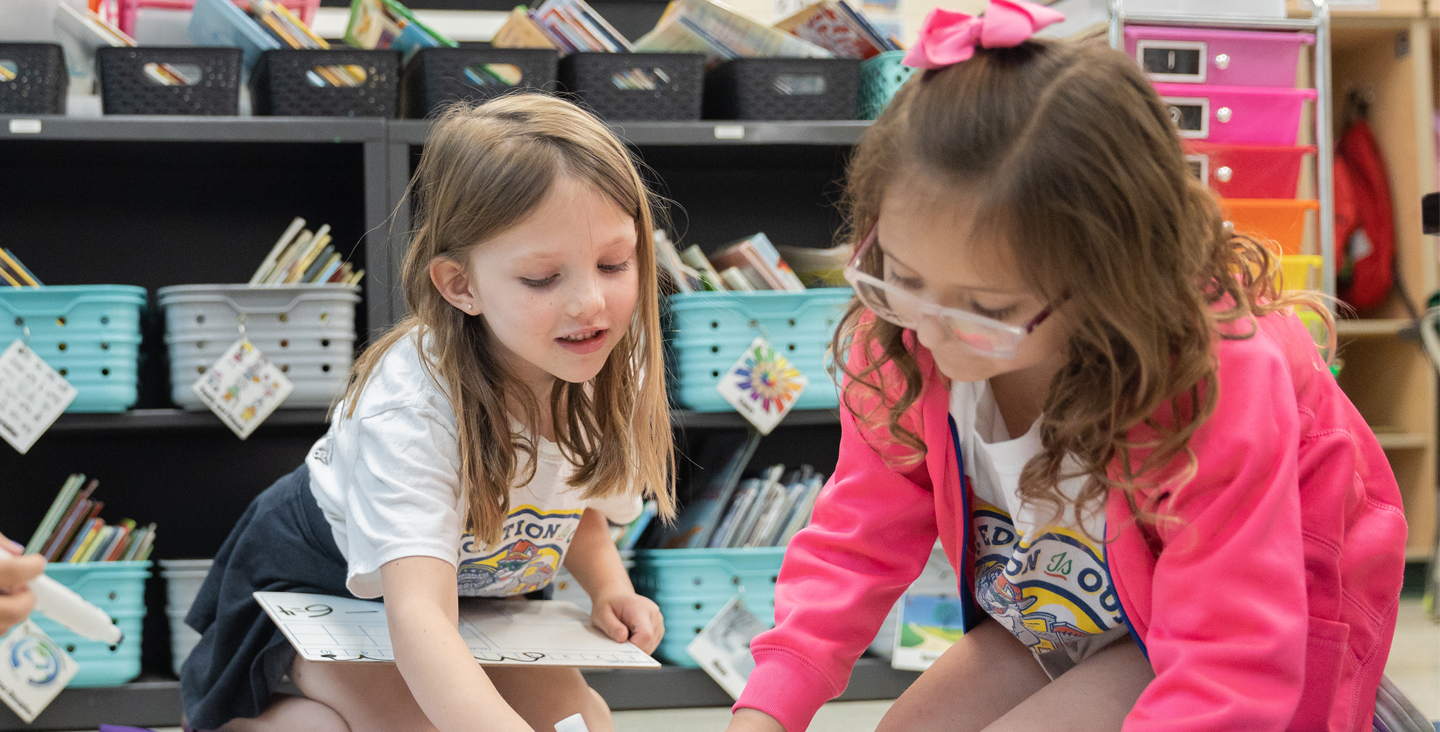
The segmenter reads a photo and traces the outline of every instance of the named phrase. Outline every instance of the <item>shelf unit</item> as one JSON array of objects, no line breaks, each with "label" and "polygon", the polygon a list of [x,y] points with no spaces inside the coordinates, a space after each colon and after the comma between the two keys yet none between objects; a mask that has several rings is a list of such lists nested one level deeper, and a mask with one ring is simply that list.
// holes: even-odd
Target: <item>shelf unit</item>
[{"label": "shelf unit", "polygon": [[[127,283],[145,286],[242,281],[297,212],[315,224],[330,223],[337,242],[366,273],[359,324],[362,343],[398,319],[405,306],[393,284],[410,219],[402,198],[428,129],[426,122],[316,118],[119,117],[94,119],[0,116],[0,197],[7,222],[3,244],[23,247],[27,263],[51,284]],[[100,478],[106,516],[155,521],[163,528],[155,559],[212,556],[254,496],[297,465],[327,427],[326,409],[279,410],[245,442],[237,440],[209,413],[178,410],[170,405],[165,359],[151,358],[143,365],[140,403],[125,414],[65,414],[26,456],[0,450],[0,491],[7,497],[0,532],[23,537],[37,524],[66,474],[79,471]],[[769,123],[647,122],[614,124],[615,131],[631,144],[672,204],[671,217],[679,230],[708,249],[761,229],[783,243],[827,246],[840,221],[832,206],[849,152],[869,122]],[[162,582],[149,583],[143,659],[147,681],[109,689],[73,690],[30,730],[93,728],[99,723],[178,724],[178,685],[169,679],[169,636]],[[729,704],[729,698],[701,672],[669,668],[632,681],[626,672],[594,673],[591,680],[615,709]],[[758,449],[753,465],[806,461],[828,473],[838,453],[839,418],[833,409],[795,412]],[[715,432],[748,427],[737,414],[676,411],[673,422],[684,454],[695,454]],[[916,676],[868,658],[857,667],[847,698],[894,698]],[[164,342],[159,318],[150,318],[145,335],[148,343]],[[75,216],[75,191],[86,191],[85,216]],[[2,712],[0,731],[22,727]],[[695,467],[681,460],[681,481]]]}]

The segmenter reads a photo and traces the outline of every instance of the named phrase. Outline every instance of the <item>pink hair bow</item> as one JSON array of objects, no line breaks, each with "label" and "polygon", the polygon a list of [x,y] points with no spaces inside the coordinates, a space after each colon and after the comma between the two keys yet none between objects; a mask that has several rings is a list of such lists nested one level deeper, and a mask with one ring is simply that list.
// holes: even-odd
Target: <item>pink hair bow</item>
[{"label": "pink hair bow", "polygon": [[903,64],[917,68],[934,70],[972,58],[977,45],[987,48],[1017,47],[1042,28],[1064,20],[1064,14],[1051,8],[1022,0],[991,0],[984,14],[979,17],[937,8],[931,11],[922,25],[917,43],[904,55]]}]

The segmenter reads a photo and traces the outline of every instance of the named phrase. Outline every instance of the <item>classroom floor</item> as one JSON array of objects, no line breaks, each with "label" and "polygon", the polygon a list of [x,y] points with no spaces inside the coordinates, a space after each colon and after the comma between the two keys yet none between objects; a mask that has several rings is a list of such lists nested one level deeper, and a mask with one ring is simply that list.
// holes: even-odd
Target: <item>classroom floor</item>
[{"label": "classroom floor", "polygon": [[[1401,605],[1396,633],[1386,673],[1431,719],[1440,719],[1440,625],[1431,622],[1426,616],[1419,599],[1404,599]],[[616,712],[614,716],[616,732],[657,732],[678,729],[710,730],[723,732],[729,718],[729,708],[702,708],[695,709],[651,710]],[[809,732],[873,732],[892,702],[887,701],[830,703],[820,711]],[[163,729],[156,732],[181,732],[177,729]]]}]

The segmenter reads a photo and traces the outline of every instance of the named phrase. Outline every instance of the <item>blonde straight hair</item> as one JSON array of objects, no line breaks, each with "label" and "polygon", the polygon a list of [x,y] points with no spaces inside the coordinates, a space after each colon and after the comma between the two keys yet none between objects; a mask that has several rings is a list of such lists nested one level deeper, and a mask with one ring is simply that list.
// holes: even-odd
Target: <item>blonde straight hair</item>
[{"label": "blonde straight hair", "polygon": [[344,398],[345,417],[350,418],[369,378],[392,345],[414,332],[426,372],[447,390],[456,416],[466,530],[488,544],[496,543],[509,510],[512,487],[534,478],[536,439],[525,430],[515,431],[507,403],[519,403],[527,431],[539,422],[540,406],[528,388],[503,366],[481,316],[467,316],[447,302],[431,282],[430,264],[440,257],[468,266],[470,250],[521,223],[564,176],[589,185],[634,219],[639,293],[631,323],[596,377],[586,384],[557,381],[548,404],[560,451],[577,468],[569,484],[584,488],[585,498],[599,498],[639,490],[656,498],[663,516],[673,515],[673,439],[665,390],[656,269],[652,236],[652,200],[627,149],[599,120],[570,103],[543,94],[515,94],[477,105],[455,104],[434,122],[408,195],[414,207],[416,227],[401,269],[401,284],[411,313],[370,346],[354,365]]}]

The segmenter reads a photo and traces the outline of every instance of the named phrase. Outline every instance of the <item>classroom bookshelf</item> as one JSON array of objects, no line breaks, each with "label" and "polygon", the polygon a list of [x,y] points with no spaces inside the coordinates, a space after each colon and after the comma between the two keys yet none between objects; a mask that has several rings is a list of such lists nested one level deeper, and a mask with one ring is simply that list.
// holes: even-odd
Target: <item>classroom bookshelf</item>
[{"label": "classroom bookshelf", "polygon": [[[0,118],[0,199],[10,243],[23,247],[27,263],[52,284],[126,283],[153,290],[166,285],[243,281],[293,215],[330,224],[338,242],[352,248],[350,259],[367,270],[357,322],[362,342],[398,319],[405,309],[393,281],[411,220],[402,199],[428,130],[427,122],[323,118]],[[248,441],[239,441],[212,414],[174,409],[168,402],[168,367],[154,357],[142,365],[141,402],[123,414],[65,414],[26,456],[0,450],[1,533],[24,538],[32,531],[67,474],[78,471],[100,478],[106,515],[156,521],[162,529],[153,559],[212,557],[253,497],[298,465],[326,425],[326,409],[279,409]],[[857,122],[627,122],[613,126],[644,161],[648,175],[668,200],[673,229],[707,250],[760,230],[782,243],[827,247],[841,222],[834,206],[847,157],[869,123]],[[169,673],[169,638],[162,582],[149,582],[141,680],[120,687],[70,690],[30,727],[0,708],[0,730],[95,728],[99,723],[168,726],[179,722],[179,685]],[[614,709],[727,706],[730,699],[698,669],[669,667],[657,670],[586,672]],[[810,463],[828,474],[838,453],[839,419],[835,410],[794,411],[758,448],[750,466]],[[844,700],[895,698],[917,676],[868,657],[857,666]],[[674,424],[683,453],[694,454],[719,432],[748,427],[736,413],[675,412]],[[144,334],[152,344],[164,339],[157,317]],[[681,485],[690,468],[681,460]]]}]

